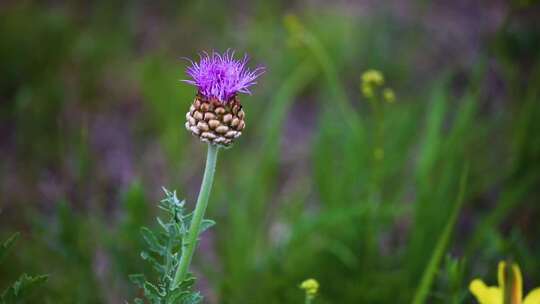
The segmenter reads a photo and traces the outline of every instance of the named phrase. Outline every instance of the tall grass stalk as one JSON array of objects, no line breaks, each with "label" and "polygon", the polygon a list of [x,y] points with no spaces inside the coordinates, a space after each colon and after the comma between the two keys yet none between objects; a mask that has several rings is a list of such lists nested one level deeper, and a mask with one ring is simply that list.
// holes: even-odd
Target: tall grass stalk
[{"label": "tall grass stalk", "polygon": [[313,56],[318,64],[319,64],[328,84],[330,91],[336,102],[335,104],[342,113],[344,120],[350,129],[355,130],[361,128],[361,118],[353,108],[339,79],[339,74],[331,57],[328,53],[324,45],[315,34],[308,29],[296,16],[292,15],[285,16],[285,24],[289,29],[293,36],[300,40],[306,47],[306,48]]},{"label": "tall grass stalk", "polygon": [[187,238],[184,240],[182,253],[177,271],[176,272],[172,286],[175,288],[184,280],[188,271],[194,252],[197,243],[197,239],[201,230],[201,226],[208,203],[208,201],[213,182],[219,147],[208,143],[208,148],[206,165],[202,182],[196,205],[191,222]]},{"label": "tall grass stalk", "polygon": [[430,289],[438,270],[438,268],[445,253],[461,209],[464,201],[464,197],[468,174],[468,165],[466,165],[461,176],[458,195],[451,214],[446,224],[444,229],[440,235],[430,260],[425,270],[413,300],[412,304],[421,304],[425,303]]}]

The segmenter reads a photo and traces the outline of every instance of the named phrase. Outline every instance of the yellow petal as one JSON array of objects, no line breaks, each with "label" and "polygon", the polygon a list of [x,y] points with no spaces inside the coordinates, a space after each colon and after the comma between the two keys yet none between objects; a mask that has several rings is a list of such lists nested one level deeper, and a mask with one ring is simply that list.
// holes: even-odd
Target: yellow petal
[{"label": "yellow petal", "polygon": [[529,293],[524,300],[523,304],[540,304],[540,288],[536,288],[530,292]]},{"label": "yellow petal", "polygon": [[[499,287],[503,294],[503,298],[509,301],[509,304],[521,304],[523,296],[522,293],[522,277],[520,269],[518,265],[513,263],[506,264],[508,263],[501,261],[498,266],[498,277]],[[508,291],[508,295],[504,294]]]},{"label": "yellow petal", "polygon": [[502,304],[503,302],[502,293],[500,288],[494,287],[490,287],[486,286],[484,282],[478,279],[474,279],[470,284],[469,289],[476,298],[480,304]]},{"label": "yellow petal", "polygon": [[504,290],[505,280],[506,275],[505,274],[506,262],[502,261],[500,261],[498,265],[498,284],[500,289],[503,290]]},{"label": "yellow petal", "polygon": [[519,266],[516,264],[512,264],[513,280],[514,280],[512,286],[512,303],[520,303],[523,298],[522,275]]}]

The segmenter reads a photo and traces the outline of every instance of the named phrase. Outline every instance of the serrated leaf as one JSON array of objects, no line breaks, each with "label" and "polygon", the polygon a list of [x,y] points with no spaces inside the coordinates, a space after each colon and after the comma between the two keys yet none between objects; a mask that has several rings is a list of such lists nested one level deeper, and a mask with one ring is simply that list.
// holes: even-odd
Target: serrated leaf
[{"label": "serrated leaf", "polygon": [[193,292],[184,296],[180,303],[183,304],[197,304],[201,303],[203,298],[200,294],[199,292]]},{"label": "serrated leaf", "polygon": [[147,281],[146,280],[143,286],[145,292],[145,296],[146,296],[151,299],[156,299],[158,300],[164,296],[165,295],[161,293],[158,287],[151,283]]},{"label": "serrated leaf", "polygon": [[190,272],[188,272],[185,279],[179,284],[178,288],[184,290],[189,290],[195,283],[196,279],[194,275]]},{"label": "serrated leaf", "polygon": [[0,263],[4,259],[7,254],[9,250],[14,244],[20,235],[20,233],[16,232],[4,242],[0,245]]},{"label": "serrated leaf", "polygon": [[141,229],[141,233],[150,250],[161,255],[164,255],[165,249],[165,247],[161,245],[158,239],[152,231],[146,227],[142,227]]},{"label": "serrated leaf", "polygon": [[3,303],[11,303],[21,299],[27,295],[38,285],[44,282],[48,279],[48,275],[30,276],[26,274],[22,274],[17,281],[16,281],[7,289],[3,292],[0,298]]},{"label": "serrated leaf", "polygon": [[153,267],[153,268],[161,274],[164,274],[166,271],[164,266],[162,265],[146,251],[142,251],[141,254],[141,258],[144,260],[149,262]]},{"label": "serrated leaf", "polygon": [[156,219],[160,226],[167,232],[170,229],[168,228],[170,225],[165,223],[160,219],[162,218],[156,217]]},{"label": "serrated leaf", "polygon": [[[160,275],[158,282],[154,283],[145,280],[144,275],[138,275],[130,276],[131,281],[144,289],[144,294],[147,301],[154,304],[171,303],[182,304],[196,304],[201,302],[202,296],[198,293],[192,291],[195,279],[191,272],[173,291],[167,288],[171,286],[174,279],[174,271],[178,266],[180,248],[185,245],[185,237],[192,219],[193,213],[184,214],[184,207],[185,201],[179,201],[176,195],[176,191],[170,191],[163,187],[166,197],[159,204],[159,208],[168,213],[167,221],[157,216],[156,220],[161,228],[155,231],[153,231],[145,227],[140,230],[147,246],[147,251],[141,252],[141,257],[145,260],[151,263],[153,267]],[[203,220],[202,225],[202,232],[216,224],[211,220]]]},{"label": "serrated leaf", "polygon": [[181,299],[186,296],[190,292],[179,288],[175,288],[174,290],[170,290],[168,298],[169,302],[174,303],[180,303]]},{"label": "serrated leaf", "polygon": [[128,276],[130,281],[135,284],[141,288],[143,288],[146,281],[146,279],[144,275],[142,274],[132,274]]}]

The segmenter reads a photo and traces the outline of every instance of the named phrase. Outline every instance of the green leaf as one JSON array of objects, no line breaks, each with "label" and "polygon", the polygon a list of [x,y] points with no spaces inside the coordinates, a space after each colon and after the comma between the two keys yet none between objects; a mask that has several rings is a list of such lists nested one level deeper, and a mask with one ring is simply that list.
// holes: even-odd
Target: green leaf
[{"label": "green leaf", "polygon": [[187,233],[189,228],[188,227],[190,226],[193,215],[193,213],[190,213],[182,217],[178,224],[180,225],[180,233],[185,234]]},{"label": "green leaf", "polygon": [[156,219],[160,226],[167,232],[169,231],[169,228],[167,228],[171,225],[167,223],[165,223],[160,219],[162,218],[156,217]]},{"label": "green leaf", "polygon": [[203,219],[201,223],[200,234],[207,230],[208,229],[214,226],[216,223],[215,221],[208,219]]},{"label": "green leaf", "polygon": [[168,300],[172,303],[182,303],[182,298],[183,298],[191,292],[185,290],[181,288],[177,288],[175,289],[170,291],[169,294]]},{"label": "green leaf", "polygon": [[201,303],[203,298],[200,294],[199,292],[194,292],[187,295],[182,299],[180,303],[183,304],[196,304]]},{"label": "green leaf", "polygon": [[186,277],[180,284],[178,288],[185,290],[187,290],[191,288],[194,284],[196,279],[194,275],[190,272],[186,275]]},{"label": "green leaf", "polygon": [[[184,201],[180,201],[176,196],[176,192],[172,192],[164,188],[164,191],[167,197],[160,202],[158,207],[169,214],[166,221],[158,217],[156,219],[159,225],[158,230],[153,231],[146,227],[141,227],[141,234],[146,244],[146,250],[141,252],[141,258],[152,264],[153,268],[159,275],[158,281],[153,283],[146,280],[146,277],[142,274],[136,274],[128,276],[132,282],[144,290],[144,296],[146,301],[155,304],[169,303],[182,304],[196,304],[201,302],[202,297],[199,293],[192,290],[195,281],[195,277],[190,272],[186,277],[175,289],[170,289],[174,280],[174,272],[178,266],[178,259],[183,243],[184,238],[187,232],[193,215],[192,213],[184,214]],[[214,221],[208,219],[204,219],[201,225],[202,231],[206,230],[215,225]],[[136,303],[145,303],[140,298]]]},{"label": "green leaf", "polygon": [[141,254],[141,258],[146,261],[150,262],[156,271],[157,271],[161,274],[164,274],[166,270],[164,266],[162,265],[146,251],[142,251]]},{"label": "green leaf", "polygon": [[144,287],[145,296],[152,301],[157,301],[158,303],[163,296],[158,287],[151,283],[147,281],[144,284],[143,289]]},{"label": "green leaf", "polygon": [[9,250],[14,244],[20,235],[20,233],[16,232],[3,243],[0,246],[0,263],[4,259],[7,254]]},{"label": "green leaf", "polygon": [[165,247],[161,245],[158,239],[152,231],[146,227],[142,227],[141,229],[141,233],[144,239],[148,245],[150,250],[157,253],[161,255],[163,255],[165,251]]},{"label": "green leaf", "polygon": [[130,274],[129,277],[130,281],[135,284],[141,288],[143,288],[146,281],[146,279],[144,275],[142,274]]},{"label": "green leaf", "polygon": [[2,303],[13,303],[21,299],[26,296],[38,285],[44,282],[48,279],[48,275],[40,275],[32,277],[26,274],[22,274],[17,281],[13,283],[10,287],[3,292],[0,298]]}]

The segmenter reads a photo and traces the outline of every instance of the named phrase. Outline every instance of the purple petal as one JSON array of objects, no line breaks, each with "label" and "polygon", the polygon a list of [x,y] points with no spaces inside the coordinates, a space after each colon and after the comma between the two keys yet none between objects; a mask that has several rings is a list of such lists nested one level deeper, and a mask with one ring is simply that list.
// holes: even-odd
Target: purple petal
[{"label": "purple petal", "polygon": [[228,102],[232,97],[239,93],[251,94],[249,87],[257,83],[255,80],[265,72],[264,67],[259,67],[253,70],[249,70],[246,66],[249,59],[247,54],[240,60],[234,59],[235,51],[228,48],[222,55],[212,50],[212,53],[203,52],[199,54],[199,62],[194,62],[188,59],[191,65],[186,71],[191,80],[184,80],[184,82],[197,86],[200,93],[208,98],[215,98],[224,103]]}]

